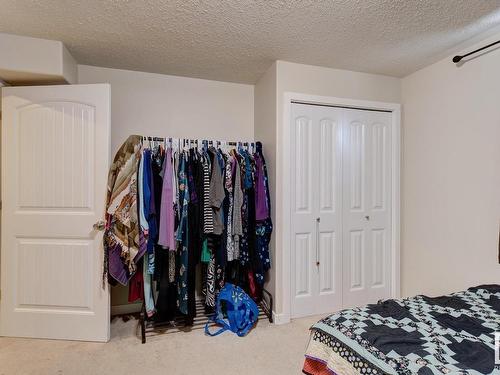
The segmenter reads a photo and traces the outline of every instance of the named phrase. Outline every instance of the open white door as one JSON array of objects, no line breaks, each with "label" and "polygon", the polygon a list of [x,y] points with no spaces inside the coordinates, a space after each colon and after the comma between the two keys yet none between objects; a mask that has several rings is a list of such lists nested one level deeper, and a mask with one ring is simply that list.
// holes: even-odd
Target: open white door
[{"label": "open white door", "polygon": [[93,225],[103,218],[107,178],[110,156],[110,87],[106,84],[2,88],[2,203],[0,334],[5,336],[100,341],[109,341],[109,289],[102,290],[102,233],[93,229]]}]

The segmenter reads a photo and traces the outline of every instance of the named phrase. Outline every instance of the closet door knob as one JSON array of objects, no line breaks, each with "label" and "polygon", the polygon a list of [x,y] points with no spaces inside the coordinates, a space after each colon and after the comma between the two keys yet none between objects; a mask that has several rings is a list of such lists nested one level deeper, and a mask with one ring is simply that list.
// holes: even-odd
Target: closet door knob
[{"label": "closet door knob", "polygon": [[370,220],[370,216],[366,215],[365,218],[368,222]]},{"label": "closet door knob", "polygon": [[105,228],[105,222],[102,220],[101,220],[97,222],[93,225],[93,229],[97,231],[103,231]]}]

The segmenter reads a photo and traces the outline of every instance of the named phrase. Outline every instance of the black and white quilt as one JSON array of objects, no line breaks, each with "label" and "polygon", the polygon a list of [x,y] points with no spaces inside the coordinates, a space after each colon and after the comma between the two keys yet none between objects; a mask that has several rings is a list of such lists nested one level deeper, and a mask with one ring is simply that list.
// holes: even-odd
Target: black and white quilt
[{"label": "black and white quilt", "polygon": [[417,374],[421,375],[440,374],[500,374],[500,366],[495,365],[495,332],[500,332],[500,285],[485,285],[441,297],[418,296],[401,300],[389,300],[360,308],[344,310],[329,316],[314,325],[312,339],[328,346],[356,368],[362,368],[362,373],[379,374]]}]

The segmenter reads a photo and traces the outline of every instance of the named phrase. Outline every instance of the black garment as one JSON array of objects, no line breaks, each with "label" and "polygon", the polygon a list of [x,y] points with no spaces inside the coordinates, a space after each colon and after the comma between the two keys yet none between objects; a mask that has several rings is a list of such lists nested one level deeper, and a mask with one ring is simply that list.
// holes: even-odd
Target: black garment
[{"label": "black garment", "polygon": [[224,286],[225,278],[225,272],[224,268],[221,264],[219,258],[221,256],[222,242],[222,236],[214,234],[209,234],[207,238],[208,240],[207,244],[210,252],[214,254],[215,262],[215,276],[214,274],[215,282],[215,290],[217,295],[219,290]]},{"label": "black garment", "polygon": [[255,197],[255,190],[253,186],[251,189],[247,189],[246,193],[248,196],[248,223],[247,221],[248,229],[248,238],[250,261],[251,269],[253,270],[262,268],[262,266],[258,256],[258,253],[256,247],[256,220]]},{"label": "black garment", "polygon": [[155,256],[155,273],[158,277],[157,282],[157,288],[159,292],[156,305],[156,309],[157,311],[155,319],[160,322],[162,322],[174,320],[177,308],[177,282],[169,283],[169,251],[157,246]]},{"label": "black garment", "polygon": [[192,148],[190,158],[191,174],[193,181],[192,186],[190,186],[190,191],[196,194],[191,193],[191,196],[189,216],[190,244],[192,244],[195,265],[200,264],[202,244],[205,237],[202,229],[204,225],[203,194],[204,182],[203,169],[203,165],[201,161],[201,157]]},{"label": "black garment", "polygon": [[[156,290],[158,294],[155,307],[157,311],[155,320],[159,322],[170,321],[175,318],[177,307],[177,288],[176,283],[169,283],[169,250],[164,249],[156,243],[155,246],[155,266],[153,278],[156,283]],[[159,222],[161,206],[161,200],[163,180],[162,173],[164,158],[164,153],[158,147],[152,154],[151,167],[155,208],[156,216],[159,220],[156,220],[156,233],[159,233]]]},{"label": "black garment", "polygon": [[201,251],[200,233],[201,229],[199,220],[201,215],[199,213],[201,200],[197,193],[196,180],[197,167],[195,161],[195,155],[191,152],[186,161],[187,165],[186,166],[190,197],[188,207],[188,268],[187,266],[188,273],[187,277],[188,311],[186,318],[186,325],[191,326],[196,315],[196,303],[195,299],[196,279],[196,266],[199,262]]},{"label": "black garment", "polygon": [[[155,213],[157,220],[155,220],[156,229],[154,232],[158,234],[159,232],[159,228],[161,204],[162,187],[163,183],[163,179],[161,175],[163,163],[164,155],[160,149],[156,149],[151,158],[151,167],[153,187],[154,198],[155,208]],[[155,265],[153,277],[153,280],[158,282],[160,280],[161,276],[163,264],[159,260],[157,257],[158,252],[164,250],[156,244],[160,236],[157,235],[155,241]],[[159,286],[157,284],[157,290],[159,290]]]},{"label": "black garment", "polygon": [[164,152],[158,149],[152,154],[151,166],[153,181],[154,189],[155,211],[157,220],[157,224],[159,227],[159,222],[161,206],[161,200],[163,180],[162,174],[162,170],[164,158]]},{"label": "black garment", "polygon": [[248,242],[250,262],[247,272],[249,287],[248,293],[257,303],[262,299],[262,286],[257,283],[255,275],[258,272],[262,274],[264,273],[264,266],[262,261],[259,257],[257,246],[256,231],[257,225],[256,219],[255,196],[255,189],[252,185],[251,189],[247,189],[246,194],[248,194],[248,219],[247,223],[248,227]]}]

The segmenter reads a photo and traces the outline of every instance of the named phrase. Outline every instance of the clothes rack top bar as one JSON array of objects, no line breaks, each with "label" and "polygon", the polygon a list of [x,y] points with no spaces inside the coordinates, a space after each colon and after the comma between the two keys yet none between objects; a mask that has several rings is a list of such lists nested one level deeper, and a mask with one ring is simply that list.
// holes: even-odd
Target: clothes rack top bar
[{"label": "clothes rack top bar", "polygon": [[225,144],[231,146],[242,145],[246,146],[247,145],[255,145],[258,141],[228,141],[220,140],[198,139],[194,139],[180,138],[170,137],[142,136],[143,141],[144,140],[156,142],[162,142],[176,140],[183,142],[186,142],[196,144],[196,145],[200,143],[203,144],[212,144],[216,143],[219,144]]}]

